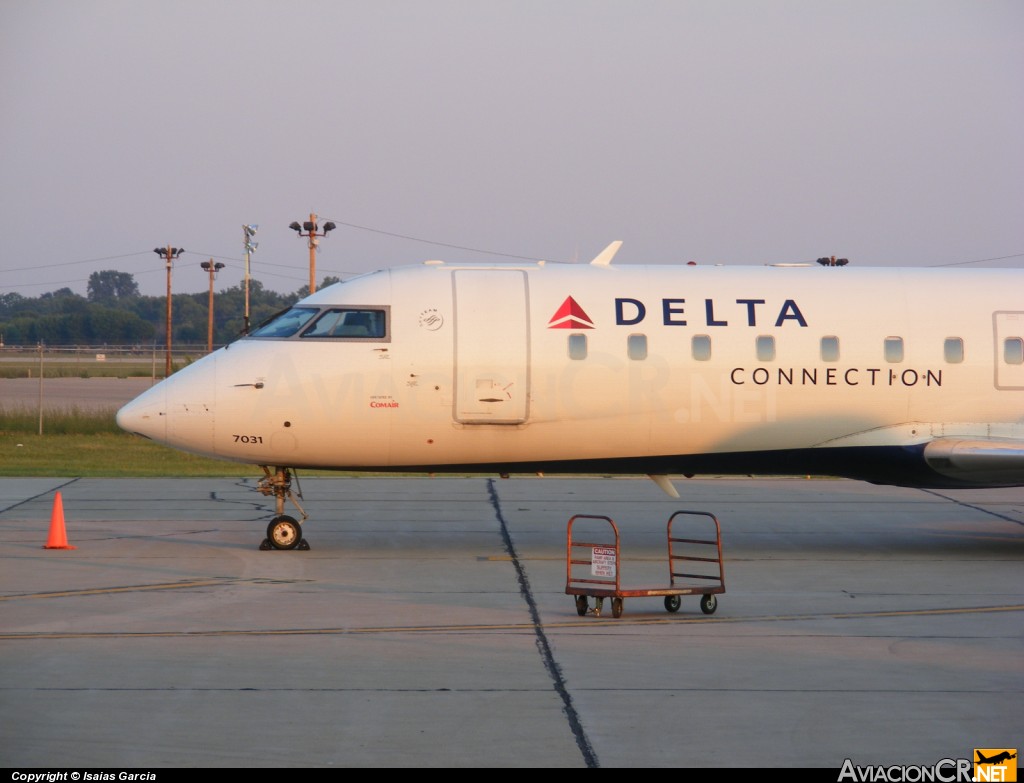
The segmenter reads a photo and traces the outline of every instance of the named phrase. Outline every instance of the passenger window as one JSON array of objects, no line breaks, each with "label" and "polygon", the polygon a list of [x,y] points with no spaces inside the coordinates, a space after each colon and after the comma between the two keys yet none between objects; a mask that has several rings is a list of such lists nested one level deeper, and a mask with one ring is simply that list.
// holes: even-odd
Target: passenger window
[{"label": "passenger window", "polygon": [[380,309],[365,309],[333,308],[327,310],[309,327],[302,333],[301,338],[364,339],[381,341],[387,338],[385,311]]},{"label": "passenger window", "polygon": [[647,358],[647,340],[646,335],[640,334],[628,335],[627,342],[627,349],[628,357],[632,360],[643,360]]},{"label": "passenger window", "polygon": [[1020,364],[1024,363],[1024,339],[1017,337],[1011,337],[1004,340],[1004,361],[1009,364]]},{"label": "passenger window", "polygon": [[587,354],[587,339],[585,334],[570,334],[568,337],[568,354],[570,359],[575,360],[582,360],[586,358]]},{"label": "passenger window", "polygon": [[829,362],[837,362],[839,359],[839,339],[835,336],[827,336],[821,338],[820,345],[820,354],[822,361]]},{"label": "passenger window", "polygon": [[962,338],[951,337],[945,339],[944,346],[944,358],[947,363],[962,363],[964,359],[964,347]]},{"label": "passenger window", "polygon": [[886,361],[892,363],[902,362],[904,358],[904,350],[903,339],[900,337],[886,337],[884,343],[884,356]]},{"label": "passenger window", "polygon": [[691,346],[693,360],[702,361],[708,361],[711,357],[711,339],[709,335],[696,335],[692,337]]},{"label": "passenger window", "polygon": [[756,338],[756,347],[757,359],[760,361],[774,361],[776,353],[774,336],[762,335]]}]

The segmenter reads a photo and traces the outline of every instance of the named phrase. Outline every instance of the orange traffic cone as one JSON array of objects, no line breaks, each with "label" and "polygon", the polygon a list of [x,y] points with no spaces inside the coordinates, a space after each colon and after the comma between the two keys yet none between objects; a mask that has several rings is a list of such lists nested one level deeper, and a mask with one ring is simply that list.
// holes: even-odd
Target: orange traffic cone
[{"label": "orange traffic cone", "polygon": [[62,500],[61,494],[58,490],[55,495],[51,517],[49,537],[44,549],[58,549],[73,550],[77,548],[68,544],[66,534]]}]

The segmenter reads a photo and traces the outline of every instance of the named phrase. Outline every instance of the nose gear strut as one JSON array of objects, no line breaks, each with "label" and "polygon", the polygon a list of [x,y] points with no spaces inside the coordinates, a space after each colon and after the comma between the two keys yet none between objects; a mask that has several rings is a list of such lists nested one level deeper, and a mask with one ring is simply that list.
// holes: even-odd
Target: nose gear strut
[{"label": "nose gear strut", "polygon": [[283,550],[310,550],[308,542],[303,538],[301,524],[294,518],[284,514],[285,499],[290,500],[299,511],[302,523],[309,517],[299,502],[302,494],[297,475],[295,477],[298,498],[291,490],[292,480],[292,470],[286,467],[276,467],[273,473],[267,465],[260,465],[265,475],[257,483],[256,491],[265,496],[273,496],[275,500],[275,515],[268,525],[267,536],[260,545],[260,550],[278,549]]}]

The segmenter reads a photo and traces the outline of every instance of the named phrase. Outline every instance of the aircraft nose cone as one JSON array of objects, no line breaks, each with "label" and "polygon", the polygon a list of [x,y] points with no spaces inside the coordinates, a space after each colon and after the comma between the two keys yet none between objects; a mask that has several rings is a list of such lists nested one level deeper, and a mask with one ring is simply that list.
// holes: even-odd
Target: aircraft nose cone
[{"label": "aircraft nose cone", "polygon": [[167,434],[166,395],[162,385],[158,385],[142,394],[121,408],[116,415],[116,421],[119,427],[125,431],[159,441],[166,441]]},{"label": "aircraft nose cone", "polygon": [[216,362],[209,356],[169,377],[121,408],[116,417],[118,425],[125,430],[186,451],[215,457],[214,436],[214,412],[216,400]]}]

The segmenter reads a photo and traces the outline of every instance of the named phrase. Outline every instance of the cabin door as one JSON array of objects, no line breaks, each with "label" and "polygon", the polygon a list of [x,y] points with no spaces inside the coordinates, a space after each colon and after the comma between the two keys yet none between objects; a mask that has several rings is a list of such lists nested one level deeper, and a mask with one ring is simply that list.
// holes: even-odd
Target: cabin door
[{"label": "cabin door", "polygon": [[529,390],[529,329],[526,273],[520,270],[457,270],[453,272],[453,289],[455,309],[455,395],[453,415],[456,421],[468,424],[518,424],[527,421]]},{"label": "cabin door", "polygon": [[1024,389],[1024,312],[1003,312],[993,313],[995,345],[995,385],[998,390],[1015,390]]}]

